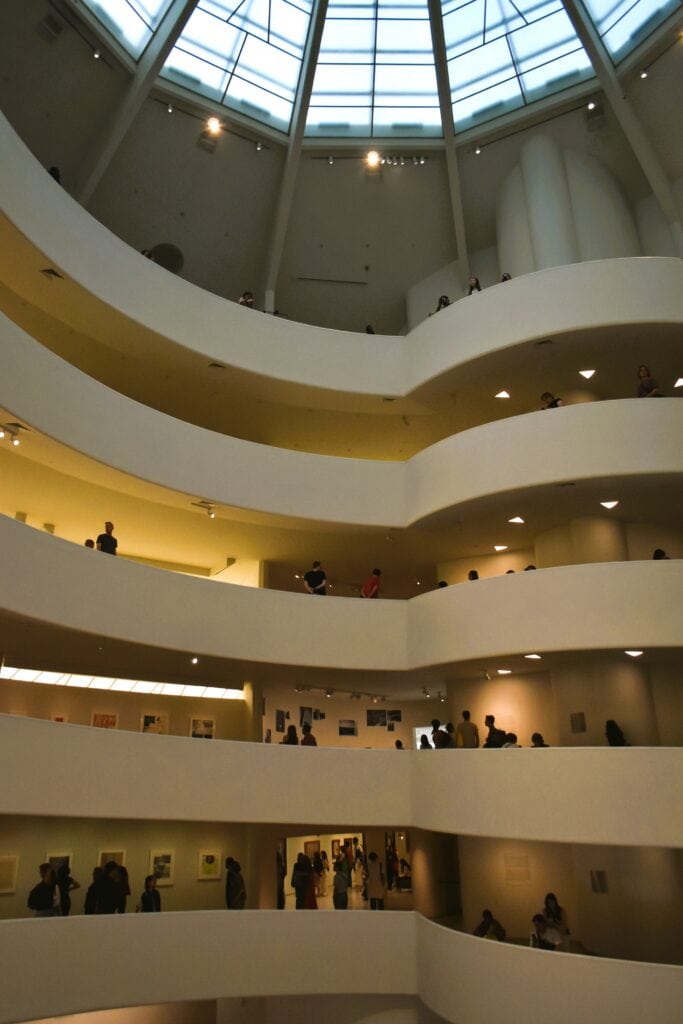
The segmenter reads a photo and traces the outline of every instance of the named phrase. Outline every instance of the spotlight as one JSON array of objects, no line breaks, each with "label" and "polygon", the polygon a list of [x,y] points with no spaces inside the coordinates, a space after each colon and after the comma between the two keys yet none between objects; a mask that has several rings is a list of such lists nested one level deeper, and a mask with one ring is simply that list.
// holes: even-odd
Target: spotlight
[{"label": "spotlight", "polygon": [[334,164],[334,158],[331,154],[329,157],[328,155],[328,163],[330,166]]},{"label": "spotlight", "polygon": [[441,691],[438,691],[437,695],[438,699],[441,703],[445,703],[446,702],[446,698],[441,694]]},{"label": "spotlight", "polygon": [[423,695],[427,698],[431,698],[431,695],[427,688],[423,686],[422,691]]},{"label": "spotlight", "polygon": [[101,55],[101,53],[99,49],[95,49],[93,53],[93,58],[96,60],[100,59]]},{"label": "spotlight", "polygon": [[400,166],[404,166],[405,164],[405,159],[402,155],[399,160]]},{"label": "spotlight", "polygon": [[480,155],[482,151],[480,147],[478,146],[477,146],[474,151],[475,155]]},{"label": "spotlight", "polygon": [[4,438],[5,437],[5,433],[4,429],[0,429],[0,439]]},{"label": "spotlight", "polygon": [[497,672],[500,675],[504,675],[511,674],[512,670],[508,669],[498,669]]},{"label": "spotlight", "polygon": [[676,381],[674,385],[675,388],[683,387],[683,377],[679,377]]},{"label": "spotlight", "polygon": [[332,697],[334,691],[330,689],[326,689],[328,690],[325,690],[325,695],[328,699]]},{"label": "spotlight", "polygon": [[414,166],[417,166],[418,164],[418,160],[417,156],[413,156],[412,161]]},{"label": "spotlight", "polygon": [[590,111],[594,110],[596,108],[596,104],[594,101],[590,101],[587,105],[587,109]]},{"label": "spotlight", "polygon": [[419,159],[419,163],[420,165],[424,165],[425,163],[425,158],[422,154]]},{"label": "spotlight", "polygon": [[644,69],[643,69],[640,74],[640,78],[643,79],[647,79],[648,77],[648,71]]},{"label": "spotlight", "polygon": [[257,152],[261,152],[263,147],[261,142],[259,140],[256,144],[256,150]]},{"label": "spotlight", "polygon": [[172,104],[169,103],[167,106],[167,111],[169,114],[173,113],[174,109],[172,105]]},{"label": "spotlight", "polygon": [[369,168],[377,168],[380,164],[380,155],[376,150],[372,150],[367,153],[366,159],[366,163]]},{"label": "spotlight", "polygon": [[14,447],[18,447],[20,444],[20,439],[15,435],[13,435],[12,438],[11,443]]},{"label": "spotlight", "polygon": [[635,658],[639,657],[643,654],[643,650],[625,650],[625,653],[633,658]]},{"label": "spotlight", "polygon": [[191,658],[191,661],[192,665],[197,665],[199,660],[198,657],[195,656]]},{"label": "spotlight", "polygon": [[534,654],[528,654],[524,655],[525,658],[529,660],[541,660],[541,656],[537,654],[533,653]]},{"label": "spotlight", "polygon": [[216,514],[214,509],[210,505],[207,509],[207,514],[210,519],[215,519]]},{"label": "spotlight", "polygon": [[216,136],[220,134],[222,126],[220,120],[216,117],[209,117],[206,123],[206,128],[210,134]]}]

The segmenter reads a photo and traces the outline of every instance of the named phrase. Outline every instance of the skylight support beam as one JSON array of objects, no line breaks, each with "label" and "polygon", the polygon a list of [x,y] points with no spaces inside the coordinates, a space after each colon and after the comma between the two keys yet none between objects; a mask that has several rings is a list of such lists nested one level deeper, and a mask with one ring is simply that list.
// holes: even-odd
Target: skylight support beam
[{"label": "skylight support beam", "polygon": [[580,0],[563,0],[567,14],[592,63],[603,91],[653,191],[655,197],[669,225],[673,238],[676,254],[683,258],[683,231],[670,183],[658,157],[626,97],[604,43]]},{"label": "skylight support beam", "polygon": [[275,309],[275,289],[280,268],[293,201],[307,117],[329,0],[316,0],[303,59],[303,66],[293,110],[289,143],[268,250],[263,303],[265,312],[273,313]]},{"label": "skylight support beam", "polygon": [[118,106],[112,113],[99,138],[91,150],[82,167],[79,184],[74,193],[76,199],[86,208],[115,154],[155,83],[163,65],[181,33],[195,6],[196,0],[174,0],[139,60],[136,70]]},{"label": "skylight support beam", "polygon": [[457,157],[446,49],[441,7],[441,0],[428,0],[428,4],[437,83],[446,157],[447,175],[451,209],[459,265],[464,271],[464,277],[469,278],[469,263],[462,198]]}]

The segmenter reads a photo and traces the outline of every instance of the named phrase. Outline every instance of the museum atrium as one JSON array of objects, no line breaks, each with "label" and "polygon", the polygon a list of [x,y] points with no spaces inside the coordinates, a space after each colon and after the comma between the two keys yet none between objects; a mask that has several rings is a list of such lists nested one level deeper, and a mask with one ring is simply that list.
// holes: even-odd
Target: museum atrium
[{"label": "museum atrium", "polygon": [[[330,1024],[488,1024],[496,1016],[552,1015],[555,1023],[680,1024],[683,988],[683,405],[683,5],[675,0],[143,0],[2,0],[0,13],[0,1024],[71,1019],[77,1024],[291,1024],[318,1016]],[[336,917],[331,872],[298,913],[292,871],[299,853],[332,861],[355,842],[385,868],[383,912],[371,915],[360,860],[347,861],[349,913]],[[50,910],[28,906],[42,865],[66,870],[72,912],[48,882]],[[113,863],[119,901],[113,926],[92,873]],[[489,715],[508,745],[495,753],[469,746],[465,710],[485,743]],[[455,726],[454,749],[426,755],[435,719]],[[224,914],[236,862],[247,887],[244,911]],[[161,915],[136,914],[154,875]],[[325,602],[306,593],[315,561],[325,574]],[[282,742],[292,729],[316,737],[313,750]],[[558,895],[562,920],[549,917],[547,893]],[[479,929],[486,908],[505,931]],[[539,949],[539,926],[558,938]],[[379,580],[378,600],[359,599]]]}]

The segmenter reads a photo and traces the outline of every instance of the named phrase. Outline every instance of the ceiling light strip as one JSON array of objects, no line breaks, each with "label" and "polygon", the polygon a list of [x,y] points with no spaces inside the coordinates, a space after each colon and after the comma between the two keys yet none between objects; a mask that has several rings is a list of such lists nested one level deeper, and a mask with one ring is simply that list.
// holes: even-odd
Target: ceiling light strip
[{"label": "ceiling light strip", "polygon": [[241,689],[217,687],[193,684],[180,684],[60,673],[3,666],[0,670],[0,679],[47,685],[54,685],[112,691],[151,694],[158,696],[176,696],[220,700],[244,700],[244,693]]}]

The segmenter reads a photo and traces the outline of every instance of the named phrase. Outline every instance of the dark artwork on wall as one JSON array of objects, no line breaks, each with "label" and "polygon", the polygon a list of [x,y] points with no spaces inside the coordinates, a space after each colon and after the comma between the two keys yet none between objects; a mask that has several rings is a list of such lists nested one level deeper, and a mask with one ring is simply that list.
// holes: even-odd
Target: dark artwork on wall
[{"label": "dark artwork on wall", "polygon": [[395,730],[395,724],[393,721],[389,721],[387,725],[387,731],[390,732],[394,732]]},{"label": "dark artwork on wall", "polygon": [[387,710],[387,722],[389,723],[402,722],[402,714],[401,710]]},{"label": "dark artwork on wall", "polygon": [[327,714],[319,709],[313,709],[313,720],[325,720]]},{"label": "dark artwork on wall", "polygon": [[281,733],[285,732],[285,710],[275,710],[275,728],[276,732]]},{"label": "dark artwork on wall", "polygon": [[339,720],[339,736],[357,736],[357,724],[355,720]]},{"label": "dark artwork on wall", "polygon": [[368,709],[366,713],[367,717],[367,726],[370,727],[387,726],[387,712],[383,709]]},{"label": "dark artwork on wall", "polygon": [[305,724],[312,724],[313,718],[313,711],[312,707],[300,707],[300,712],[299,723],[301,728]]}]

